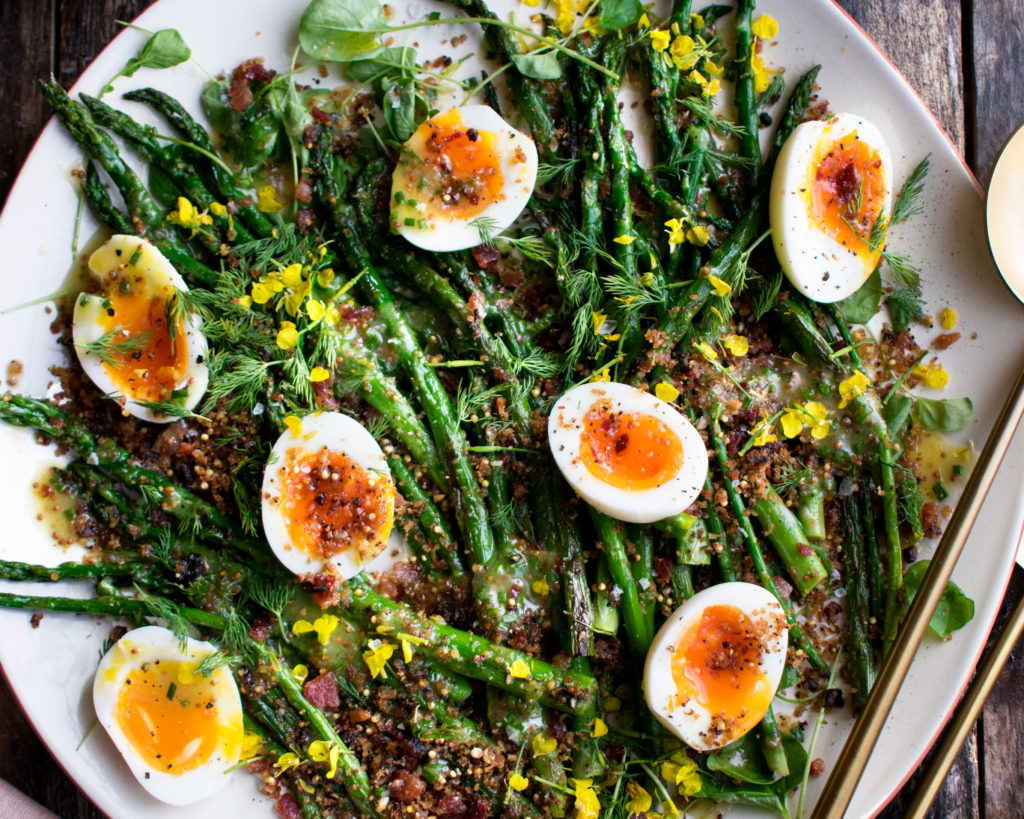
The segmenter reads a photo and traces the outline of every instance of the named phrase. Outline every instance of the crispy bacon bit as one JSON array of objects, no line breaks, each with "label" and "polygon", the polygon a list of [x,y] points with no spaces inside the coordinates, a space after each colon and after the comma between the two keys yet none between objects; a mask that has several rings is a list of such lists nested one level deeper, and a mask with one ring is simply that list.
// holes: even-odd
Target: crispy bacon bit
[{"label": "crispy bacon bit", "polygon": [[260,612],[254,619],[249,629],[249,635],[252,640],[259,642],[265,642],[272,632],[276,617],[271,612]]},{"label": "crispy bacon bit", "polygon": [[304,203],[308,203],[312,201],[313,191],[313,185],[310,177],[304,174],[301,178],[299,183],[296,187],[294,195],[295,199]]},{"label": "crispy bacon bit", "polygon": [[311,115],[314,120],[323,124],[329,124],[331,121],[331,115],[314,105],[310,110]]},{"label": "crispy bacon bit", "polygon": [[825,764],[823,758],[815,758],[811,763],[809,769],[809,773],[811,777],[819,777],[825,772]]},{"label": "crispy bacon bit", "polygon": [[415,801],[423,794],[426,788],[425,782],[415,773],[403,770],[398,770],[389,786],[389,793],[391,798],[398,802],[407,803]]},{"label": "crispy bacon bit", "polygon": [[937,337],[932,345],[938,350],[946,350],[962,337],[959,332],[943,333]]},{"label": "crispy bacon bit", "polygon": [[933,501],[924,504],[921,511],[922,517],[922,526],[923,532],[926,537],[938,537],[942,534],[944,522],[944,517],[940,505]]},{"label": "crispy bacon bit", "polygon": [[312,383],[316,399],[317,406],[333,411],[338,409],[340,405],[331,388],[332,379]]},{"label": "crispy bacon bit", "polygon": [[318,676],[305,683],[303,690],[305,696],[314,707],[321,708],[336,708],[340,706],[340,701],[337,683],[333,673],[327,672],[321,672]]},{"label": "crispy bacon bit", "polygon": [[260,59],[252,59],[241,64],[233,72],[229,90],[229,102],[234,110],[241,111],[253,104],[254,98],[250,85],[251,82],[267,82],[275,76],[276,72],[265,67]]},{"label": "crispy bacon bit", "polygon": [[278,799],[274,807],[276,813],[283,819],[301,819],[302,815],[301,807],[292,793],[288,792],[284,792]]},{"label": "crispy bacon bit", "polygon": [[36,612],[31,615],[30,622],[31,626],[35,629],[38,628],[43,618],[43,614],[40,612]]},{"label": "crispy bacon bit", "polygon": [[500,259],[500,253],[495,247],[486,245],[479,245],[471,249],[471,253],[478,266],[483,269],[488,269],[496,264]]},{"label": "crispy bacon bit", "polygon": [[373,308],[368,306],[362,306],[348,305],[340,311],[342,319],[353,324],[360,325],[366,323],[374,314]]}]

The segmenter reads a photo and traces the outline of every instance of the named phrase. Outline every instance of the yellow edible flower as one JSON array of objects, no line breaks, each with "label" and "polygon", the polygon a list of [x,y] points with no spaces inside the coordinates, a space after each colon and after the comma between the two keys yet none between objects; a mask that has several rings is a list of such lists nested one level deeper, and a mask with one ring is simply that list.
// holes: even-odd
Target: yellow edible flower
[{"label": "yellow edible flower", "polygon": [[769,423],[767,418],[762,418],[757,423],[751,432],[752,438],[752,445],[756,447],[760,447],[777,440],[777,438],[773,431],[773,426]]},{"label": "yellow edible flower", "polygon": [[693,347],[706,358],[710,360],[717,359],[717,352],[705,342],[694,342]]},{"label": "yellow edible flower", "polygon": [[654,51],[659,52],[665,51],[669,46],[671,38],[671,34],[667,31],[661,30],[651,31],[651,44]]},{"label": "yellow edible flower", "polygon": [[714,61],[709,59],[705,61],[702,71],[709,76],[718,76],[722,74],[724,69]]},{"label": "yellow edible flower", "polygon": [[764,40],[774,39],[777,35],[778,31],[778,23],[774,18],[768,15],[761,15],[751,23],[751,33],[759,39]]},{"label": "yellow edible flower", "polygon": [[280,756],[275,763],[275,766],[278,770],[278,776],[291,768],[297,767],[301,764],[301,760],[297,754],[293,752],[288,752]]},{"label": "yellow edible flower", "polygon": [[668,382],[661,382],[655,386],[655,393],[656,397],[668,403],[673,403],[680,395],[679,391],[675,386]]},{"label": "yellow edible flower", "polygon": [[202,226],[212,225],[212,217],[205,211],[199,211],[186,197],[179,197],[177,201],[177,209],[169,214],[167,218],[171,222],[192,231],[193,236]]},{"label": "yellow edible flower", "polygon": [[310,299],[306,306],[306,310],[309,317],[313,322],[317,322],[321,320],[325,314],[326,309],[323,303],[315,299]]},{"label": "yellow edible flower", "polygon": [[244,309],[251,309],[252,304],[252,300],[251,296],[247,295],[236,298],[234,302]]},{"label": "yellow edible flower", "polygon": [[405,633],[400,633],[397,635],[402,649],[403,658],[406,663],[411,662],[413,657],[413,645],[424,645],[428,642],[426,639]]},{"label": "yellow edible flower", "polygon": [[782,432],[786,438],[793,438],[800,434],[804,426],[804,412],[798,407],[789,407],[784,410],[779,421]]},{"label": "yellow edible flower", "polygon": [[539,6],[541,0],[523,0],[524,4],[532,8]]},{"label": "yellow edible flower", "polygon": [[762,94],[767,90],[771,82],[771,75],[775,72],[767,67],[763,60],[757,55],[751,56],[751,64],[753,75],[755,93]]},{"label": "yellow edible flower", "polygon": [[949,381],[949,375],[937,360],[933,360],[930,364],[919,364],[913,369],[913,374],[919,377],[929,387],[937,389],[943,389]]},{"label": "yellow edible flower", "polygon": [[302,423],[301,419],[293,415],[288,415],[282,421],[292,434],[293,436],[297,437],[302,434]]},{"label": "yellow edible flower", "polygon": [[527,680],[531,679],[532,675],[529,665],[525,660],[518,658],[508,667],[509,675],[515,678]]},{"label": "yellow edible flower", "polygon": [[294,679],[300,683],[304,682],[308,676],[309,670],[307,666],[303,664],[298,664],[291,669],[291,674]]},{"label": "yellow edible flower", "polygon": [[319,270],[316,275],[318,284],[322,287],[327,287],[335,278],[336,274],[332,268],[324,268]]},{"label": "yellow edible flower", "polygon": [[385,675],[385,665],[394,653],[395,646],[387,642],[383,642],[379,640],[373,640],[369,642],[367,650],[363,652],[363,657],[370,671],[373,678]]},{"label": "yellow edible flower", "polygon": [[509,787],[516,792],[520,792],[526,788],[529,784],[529,780],[517,771],[508,780]]},{"label": "yellow edible flower", "polygon": [[733,355],[739,357],[745,356],[749,350],[749,343],[746,337],[735,334],[728,334],[722,340],[723,346]]},{"label": "yellow edible flower", "polygon": [[308,754],[315,762],[329,762],[329,769],[326,775],[327,779],[333,779],[336,774],[340,755],[340,746],[334,741],[328,741],[318,740],[311,743],[308,749]]},{"label": "yellow edible flower", "polygon": [[601,331],[604,326],[608,315],[600,311],[594,311],[592,315],[593,329],[594,335],[602,335]]},{"label": "yellow edible flower", "polygon": [[299,620],[294,623],[292,629],[295,634],[303,634],[315,632],[319,642],[322,646],[326,647],[330,637],[340,623],[339,617],[328,614],[317,618],[311,623],[306,620]]},{"label": "yellow edible flower", "polygon": [[705,22],[704,18],[701,14],[697,13],[691,13],[690,18],[693,30],[699,30],[704,28]]},{"label": "yellow edible flower", "polygon": [[310,371],[309,378],[311,382],[317,383],[325,381],[330,378],[330,372],[322,366],[316,366]]},{"label": "yellow edible flower", "polygon": [[707,275],[708,280],[711,285],[714,292],[717,296],[722,297],[728,296],[732,291],[732,287],[725,281],[713,275]]},{"label": "yellow edible flower", "polygon": [[686,232],[686,239],[691,244],[702,247],[706,245],[710,239],[710,232],[704,225],[695,225],[688,228]]},{"label": "yellow edible flower", "polygon": [[257,207],[261,212],[268,213],[277,212],[283,208],[283,203],[278,202],[276,198],[276,189],[271,185],[264,185],[257,191]]},{"label": "yellow edible flower", "polygon": [[280,276],[282,283],[287,287],[294,288],[302,284],[303,280],[303,270],[302,265],[295,263],[290,265],[281,271]]},{"label": "yellow edible flower", "polygon": [[626,805],[627,811],[634,814],[645,813],[652,807],[652,800],[650,794],[641,786],[635,782],[631,781],[626,786],[627,792],[630,798]]},{"label": "yellow edible flower", "polygon": [[869,385],[870,381],[866,374],[858,370],[849,377],[840,382],[839,387],[840,398],[839,409],[843,409],[855,398],[861,395]]},{"label": "yellow edible flower", "polygon": [[273,292],[269,285],[262,282],[258,282],[252,286],[251,297],[252,302],[259,304],[265,304],[273,297]]},{"label": "yellow edible flower", "polygon": [[597,374],[592,376],[590,380],[593,382],[610,382],[611,378],[610,369],[605,369]]},{"label": "yellow edible flower", "polygon": [[646,12],[642,14],[637,23],[637,28],[650,28],[650,21],[648,16]]},{"label": "yellow edible flower", "polygon": [[673,801],[667,800],[662,803],[662,816],[674,818],[680,816],[679,810]]},{"label": "yellow edible flower", "polygon": [[682,796],[689,797],[699,792],[701,788],[701,780],[697,764],[683,753],[676,753],[669,760],[662,764],[661,775],[667,781],[675,785]]},{"label": "yellow edible flower", "polygon": [[283,350],[288,350],[295,347],[299,338],[299,334],[294,323],[290,321],[282,321],[276,339],[277,346]]},{"label": "yellow edible flower", "polygon": [[600,738],[608,734],[608,728],[605,722],[600,718],[595,718],[593,726],[590,735],[593,738]]},{"label": "yellow edible flower", "polygon": [[636,237],[632,235],[628,235],[624,234],[614,238],[613,241],[618,244],[626,246],[631,245],[635,241]]},{"label": "yellow edible flower", "polygon": [[250,759],[258,755],[262,747],[262,738],[253,733],[246,732],[243,736],[240,758],[244,760]]},{"label": "yellow edible flower", "polygon": [[686,228],[679,218],[674,218],[663,223],[669,232],[668,243],[671,245],[677,245],[686,241]]},{"label": "yellow edible flower", "polygon": [[721,88],[719,79],[712,79],[703,87],[702,92],[705,98],[715,97]]},{"label": "yellow edible flower", "polygon": [[550,587],[546,579],[541,578],[532,582],[531,586],[534,593],[542,596],[547,596],[550,592]]},{"label": "yellow edible flower", "polygon": [[827,436],[830,430],[830,423],[827,410],[825,406],[819,402],[815,401],[804,403],[803,409],[807,417],[807,421],[812,437],[819,440]]},{"label": "yellow edible flower", "polygon": [[688,79],[695,84],[702,87],[707,84],[707,78],[700,72],[696,70],[692,70],[688,76]]},{"label": "yellow edible flower", "polygon": [[957,313],[951,308],[947,307],[940,312],[940,323],[943,329],[947,330],[951,330],[956,326],[957,318]]},{"label": "yellow edible flower", "polygon": [[221,217],[225,216],[227,214],[227,210],[226,206],[218,202],[215,201],[210,203],[209,210],[214,216]]},{"label": "yellow edible flower", "polygon": [[557,746],[556,740],[545,733],[541,732],[534,735],[531,740],[531,747],[534,756],[544,756],[553,752]]},{"label": "yellow edible flower", "polygon": [[601,810],[600,802],[592,786],[592,779],[570,779],[575,797],[574,806],[576,810],[575,819],[597,819]]},{"label": "yellow edible flower", "polygon": [[680,70],[688,70],[693,68],[700,59],[701,53],[695,50],[695,44],[693,39],[687,35],[679,35],[673,39],[669,51],[672,60],[676,68]]}]

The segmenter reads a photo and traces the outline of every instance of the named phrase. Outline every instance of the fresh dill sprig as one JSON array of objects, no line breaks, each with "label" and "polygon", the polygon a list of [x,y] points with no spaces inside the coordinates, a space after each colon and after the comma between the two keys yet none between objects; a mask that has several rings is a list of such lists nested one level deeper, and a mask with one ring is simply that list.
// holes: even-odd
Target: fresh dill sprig
[{"label": "fresh dill sprig", "polygon": [[580,157],[559,158],[553,163],[541,163],[538,168],[537,177],[537,184],[543,185],[556,180],[560,187],[567,187],[571,184],[576,167],[581,161]]},{"label": "fresh dill sprig", "polygon": [[176,418],[189,418],[210,421],[206,417],[184,407],[180,400],[153,401],[142,399],[133,399],[131,403],[145,408],[158,415]]},{"label": "fresh dill sprig", "polygon": [[893,329],[898,333],[909,328],[912,321],[919,321],[923,319],[925,314],[920,290],[915,288],[900,288],[895,290],[885,298],[885,303],[889,310],[893,323]]},{"label": "fresh dill sprig", "polygon": [[209,412],[221,399],[226,399],[226,408],[229,413],[241,413],[251,411],[257,402],[270,368],[281,363],[280,361],[264,361],[253,356],[241,353],[212,350],[208,356],[208,363],[211,375],[203,410]]},{"label": "fresh dill sprig", "polygon": [[719,117],[714,114],[709,101],[694,96],[690,96],[681,101],[700,122],[708,126],[720,136],[739,136],[745,133],[744,126]]},{"label": "fresh dill sprig", "polygon": [[769,85],[763,93],[756,98],[755,107],[759,109],[774,105],[780,98],[785,89],[785,72],[780,70],[773,75]]},{"label": "fresh dill sprig", "polygon": [[216,650],[206,655],[197,668],[195,673],[207,677],[212,676],[214,672],[223,667],[233,668],[242,663],[242,658],[237,655],[227,653],[222,650]]},{"label": "fresh dill sprig", "polygon": [[642,277],[638,279],[620,274],[613,274],[605,278],[603,283],[606,291],[620,302],[633,310],[640,310],[653,305],[659,307],[665,304],[666,295],[664,291],[657,289],[656,283],[652,277]]},{"label": "fresh dill sprig", "polygon": [[461,384],[457,387],[456,400],[456,413],[460,424],[473,423],[476,415],[491,403],[494,399],[508,391],[508,384],[495,385],[486,389],[476,391]]},{"label": "fresh dill sprig", "polygon": [[179,607],[168,599],[148,594],[136,585],[136,593],[146,609],[147,615],[164,623],[166,628],[172,632],[183,650],[188,640],[188,621],[181,612]]},{"label": "fresh dill sprig", "polygon": [[807,467],[801,468],[795,461],[789,461],[782,467],[774,484],[776,490],[783,498],[803,486],[807,481],[813,478],[813,471]]},{"label": "fresh dill sprig", "polygon": [[930,169],[930,155],[924,158],[913,170],[904,182],[894,202],[893,211],[890,221],[890,226],[902,223],[921,212],[921,199],[923,192],[925,179]]},{"label": "fresh dill sprig", "polygon": [[172,561],[174,545],[174,539],[170,529],[162,528],[158,532],[155,540],[150,544],[150,556],[153,561],[165,567],[169,567]]},{"label": "fresh dill sprig", "polygon": [[776,303],[783,281],[783,275],[780,273],[763,286],[759,288],[754,298],[752,308],[754,321],[760,321],[774,305]]},{"label": "fresh dill sprig", "polygon": [[94,340],[88,342],[74,343],[77,349],[96,355],[105,364],[112,366],[118,366],[122,359],[136,352],[140,352],[146,348],[153,333],[152,327],[138,334],[130,334],[123,328],[113,328]]},{"label": "fresh dill sprig", "polygon": [[555,265],[555,255],[551,247],[539,235],[530,235],[515,237],[500,234],[497,221],[490,217],[481,216],[472,220],[469,224],[477,229],[481,244],[490,247],[497,247],[499,242],[503,243],[517,250],[526,258],[550,267]]},{"label": "fresh dill sprig", "polygon": [[165,502],[167,498],[163,487],[154,484],[144,483],[137,487],[144,500],[148,505],[159,507]]},{"label": "fresh dill sprig", "polygon": [[285,625],[284,610],[291,599],[291,590],[285,585],[273,582],[261,576],[251,574],[245,584],[245,595],[255,604],[272,613],[276,617],[279,630],[283,639],[285,638]]}]

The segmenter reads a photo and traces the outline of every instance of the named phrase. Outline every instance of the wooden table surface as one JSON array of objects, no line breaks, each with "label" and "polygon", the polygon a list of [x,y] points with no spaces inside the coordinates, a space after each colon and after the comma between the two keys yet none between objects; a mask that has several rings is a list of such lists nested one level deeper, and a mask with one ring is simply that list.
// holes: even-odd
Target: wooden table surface
[{"label": "wooden table surface", "polygon": [[[897,3],[878,0],[840,0],[840,5],[853,16],[912,83],[984,186],[1001,144],[1024,116],[1024,0],[903,0]],[[4,201],[20,166],[50,113],[36,84],[52,74],[67,88],[119,29],[116,20],[131,20],[148,5],[148,0],[0,0],[0,110],[5,114],[0,133],[0,201]],[[931,815],[961,819],[1019,817],[1024,814],[1024,695],[1024,640],[1018,646],[937,799]],[[94,819],[102,816],[60,770],[35,735],[0,674],[0,776],[64,818]],[[913,779],[881,815],[887,819],[900,817],[914,785]],[[1024,574],[1016,568],[1001,618],[1024,592]]]}]

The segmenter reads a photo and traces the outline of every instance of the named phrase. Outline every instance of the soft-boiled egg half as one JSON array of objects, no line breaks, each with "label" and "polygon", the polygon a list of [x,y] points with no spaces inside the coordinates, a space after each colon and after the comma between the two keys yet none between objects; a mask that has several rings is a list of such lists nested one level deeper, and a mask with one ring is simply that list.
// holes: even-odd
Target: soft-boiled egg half
[{"label": "soft-boiled egg half", "polygon": [[536,148],[531,138],[508,125],[492,108],[481,104],[452,108],[424,122],[404,145],[393,175],[390,213],[392,229],[417,246],[432,251],[453,251],[481,245],[481,233],[497,234],[511,225],[525,207],[534,189],[538,164]]},{"label": "soft-boiled egg half", "polygon": [[188,639],[183,647],[172,631],[156,626],[146,626],[126,633],[101,659],[93,687],[93,699],[98,721],[103,725],[139,783],[155,798],[173,805],[188,805],[219,793],[229,783],[226,774],[240,759],[244,732],[240,693],[229,666],[220,666],[207,675],[198,673],[201,662],[216,650],[211,643]]},{"label": "soft-boiled egg half", "polygon": [[88,268],[99,287],[99,293],[81,293],[76,299],[73,314],[73,342],[83,370],[103,392],[124,402],[126,413],[150,422],[170,422],[176,417],[154,411],[148,404],[174,402],[186,410],[194,409],[206,390],[209,374],[205,363],[207,344],[196,315],[176,308],[176,292],[189,290],[182,278],[162,253],[142,237],[115,234],[89,257]]},{"label": "soft-boiled egg half", "polygon": [[773,175],[770,193],[770,222],[776,254],[789,281],[809,299],[827,304],[848,297],[860,288],[878,265],[884,243],[884,235],[874,246],[869,242],[871,230],[880,214],[888,218],[892,200],[892,159],[885,141],[878,129],[860,116],[841,112],[826,120],[801,123],[790,135],[779,154]]},{"label": "soft-boiled egg half", "polygon": [[656,635],[648,653],[644,669],[643,684],[647,705],[660,722],[689,746],[700,751],[717,750],[740,738],[762,720],[776,692],[785,666],[788,632],[784,610],[772,594],[762,587],[742,582],[729,582],[710,587],[690,598],[671,615]]},{"label": "soft-boiled egg half", "polygon": [[323,412],[292,420],[276,442],[264,474],[262,489],[262,518],[267,541],[283,564],[298,575],[316,572],[329,565],[346,579],[366,569],[383,570],[378,555],[399,559],[399,550],[388,546],[394,518],[395,487],[383,451],[368,431],[356,420],[339,412]]},{"label": "soft-boiled egg half", "polygon": [[637,523],[649,523],[673,516],[691,505],[702,490],[708,468],[707,452],[700,435],[689,421],[669,404],[653,395],[624,384],[612,382],[593,382],[576,386],[562,395],[553,407],[548,420],[549,443],[556,465],[577,494],[599,511],[619,520]]}]

